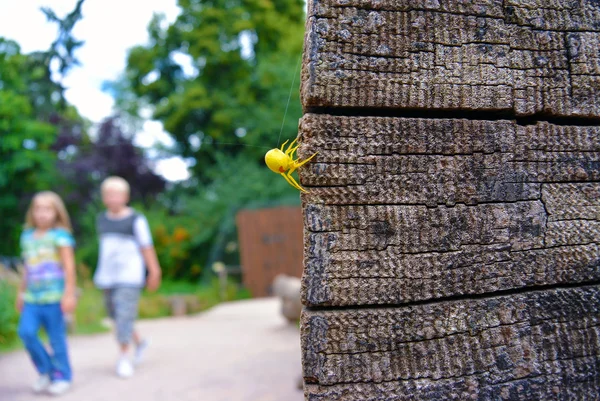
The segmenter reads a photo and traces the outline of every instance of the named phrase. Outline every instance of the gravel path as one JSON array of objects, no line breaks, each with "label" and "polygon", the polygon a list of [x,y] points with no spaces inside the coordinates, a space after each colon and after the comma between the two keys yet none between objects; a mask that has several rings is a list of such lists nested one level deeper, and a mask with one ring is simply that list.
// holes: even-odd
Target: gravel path
[{"label": "gravel path", "polygon": [[[279,300],[271,298],[222,304],[198,316],[141,321],[138,325],[139,331],[151,341],[146,358],[133,377],[125,380],[117,378],[114,373],[117,351],[112,334],[72,337],[69,344],[75,377],[72,390],[60,398],[66,401],[166,400],[171,401],[303,401],[303,394],[296,386],[301,373],[299,330],[293,325],[288,324],[279,314]],[[36,374],[26,354],[21,351],[0,356],[0,401],[17,401],[49,399],[48,395],[32,395],[28,387],[36,379]]]}]

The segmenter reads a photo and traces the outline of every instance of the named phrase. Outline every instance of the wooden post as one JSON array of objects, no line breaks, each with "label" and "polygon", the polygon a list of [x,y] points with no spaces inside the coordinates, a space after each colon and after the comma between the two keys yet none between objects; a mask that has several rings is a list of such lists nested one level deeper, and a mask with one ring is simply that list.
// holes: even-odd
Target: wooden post
[{"label": "wooden post", "polygon": [[302,334],[304,388],[306,400],[547,400],[560,399],[597,400],[600,378],[600,2],[591,0],[555,1],[529,0],[309,0],[302,74],[302,100],[305,112],[300,124],[300,158],[319,151],[317,158],[300,172],[302,185],[311,192],[302,196],[305,233]]}]

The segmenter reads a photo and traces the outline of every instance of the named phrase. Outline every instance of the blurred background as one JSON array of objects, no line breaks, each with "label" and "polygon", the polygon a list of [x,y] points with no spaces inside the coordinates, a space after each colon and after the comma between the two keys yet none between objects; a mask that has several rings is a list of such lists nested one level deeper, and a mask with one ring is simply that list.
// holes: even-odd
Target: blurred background
[{"label": "blurred background", "polygon": [[[107,331],[100,293],[90,284],[98,253],[94,216],[102,210],[98,184],[109,175],[123,176],[132,186],[132,206],[148,217],[165,280],[159,293],[144,295],[139,309],[143,318],[200,312],[223,301],[273,295],[272,280],[281,273],[299,277],[302,267],[302,227],[298,192],[264,166],[264,152],[295,136],[300,115],[298,63],[302,52],[305,14],[304,0],[155,0],[151,1],[83,0],[29,0],[24,2],[0,1],[0,261],[0,351],[19,347],[16,332],[18,317],[14,310],[15,274],[19,266],[18,241],[28,203],[35,191],[53,190],[64,198],[74,225],[80,301],[71,331],[80,334]],[[291,99],[285,120],[284,115],[289,95]]]}]

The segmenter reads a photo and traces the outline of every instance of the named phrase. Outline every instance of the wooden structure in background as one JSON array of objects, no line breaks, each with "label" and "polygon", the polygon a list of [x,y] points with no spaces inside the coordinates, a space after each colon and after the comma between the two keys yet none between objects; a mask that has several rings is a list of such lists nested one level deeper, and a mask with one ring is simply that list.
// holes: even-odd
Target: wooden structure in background
[{"label": "wooden structure in background", "polygon": [[437,400],[598,400],[600,376],[600,2],[591,0],[550,1],[534,0],[309,0],[302,74],[302,100],[305,112],[300,125],[300,158],[320,152],[300,173],[301,183],[311,192],[302,195],[305,232],[302,335],[303,369],[306,400],[360,401]]},{"label": "wooden structure in background", "polygon": [[254,297],[262,297],[272,295],[271,286],[275,277],[279,274],[284,274],[300,278],[302,274],[302,258],[303,244],[302,215],[300,207],[279,207],[274,208],[255,210],[243,210],[236,216],[240,249],[240,254],[244,286],[249,289]]}]

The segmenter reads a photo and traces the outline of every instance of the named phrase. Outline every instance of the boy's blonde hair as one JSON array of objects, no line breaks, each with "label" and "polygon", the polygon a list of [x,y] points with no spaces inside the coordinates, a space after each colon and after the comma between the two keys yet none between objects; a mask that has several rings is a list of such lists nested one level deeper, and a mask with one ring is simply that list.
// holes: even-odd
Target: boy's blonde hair
[{"label": "boy's blonde hair", "polygon": [[112,176],[107,178],[102,182],[101,187],[101,192],[104,193],[108,189],[113,189],[121,191],[126,193],[129,195],[130,191],[130,187],[127,181],[120,177],[116,176]]},{"label": "boy's blonde hair", "polygon": [[52,204],[56,212],[56,220],[54,226],[56,228],[62,228],[72,233],[71,221],[65,206],[60,196],[54,192],[50,191],[42,191],[34,195],[26,214],[25,228],[35,228],[35,223],[33,217],[33,210],[36,201],[40,199],[48,199]]}]

